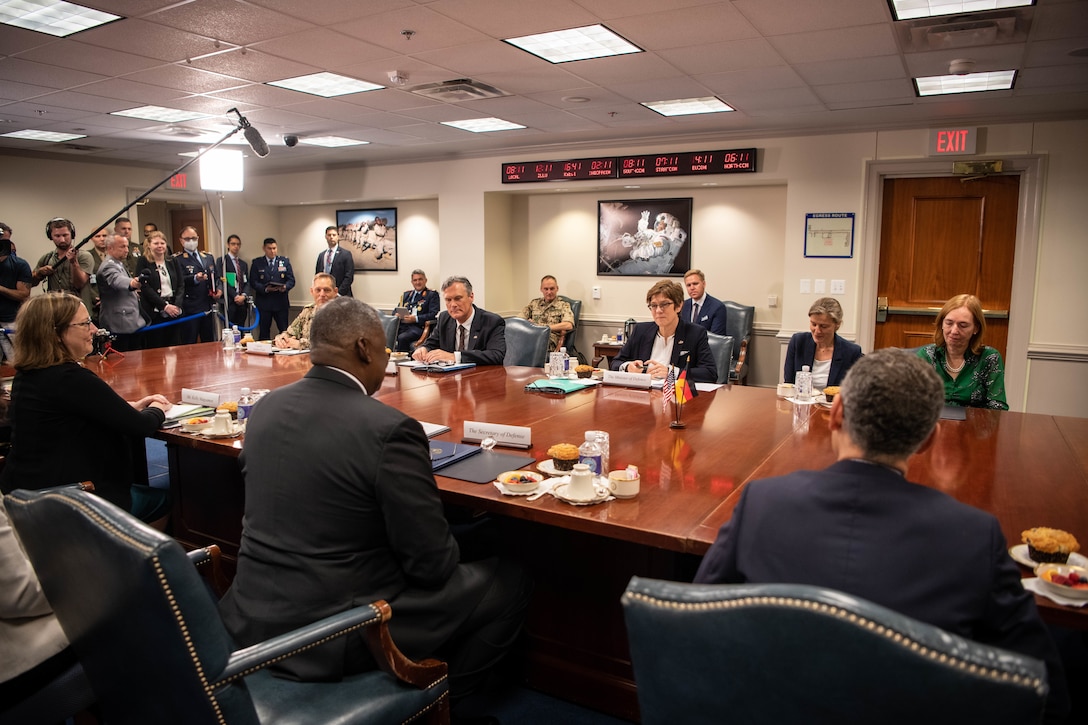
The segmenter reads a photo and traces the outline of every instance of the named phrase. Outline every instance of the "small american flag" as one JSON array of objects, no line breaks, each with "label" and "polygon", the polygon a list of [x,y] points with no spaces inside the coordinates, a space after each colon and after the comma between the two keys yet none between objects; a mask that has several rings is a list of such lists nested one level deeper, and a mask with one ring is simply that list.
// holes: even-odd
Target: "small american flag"
[{"label": "small american flag", "polygon": [[662,388],[663,410],[667,412],[669,403],[673,401],[675,397],[676,378],[674,365],[668,365],[668,373]]}]

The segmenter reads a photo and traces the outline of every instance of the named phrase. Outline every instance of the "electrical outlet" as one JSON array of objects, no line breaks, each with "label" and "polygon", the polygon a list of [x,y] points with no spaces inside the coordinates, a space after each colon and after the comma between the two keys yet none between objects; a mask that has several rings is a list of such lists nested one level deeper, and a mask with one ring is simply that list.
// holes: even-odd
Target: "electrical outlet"
[{"label": "electrical outlet", "polygon": [[601,286],[592,286],[592,299],[601,299]]},{"label": "electrical outlet", "polygon": [[831,279],[831,294],[845,294],[845,280],[839,279]]}]

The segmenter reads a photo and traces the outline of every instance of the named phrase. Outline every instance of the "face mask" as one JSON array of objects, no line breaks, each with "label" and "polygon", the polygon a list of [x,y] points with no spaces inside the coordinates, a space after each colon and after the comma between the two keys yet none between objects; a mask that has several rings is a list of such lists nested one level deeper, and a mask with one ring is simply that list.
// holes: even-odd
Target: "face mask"
[{"label": "face mask", "polygon": [[186,251],[191,253],[196,251],[198,246],[198,241],[187,241],[183,243],[183,247]]}]

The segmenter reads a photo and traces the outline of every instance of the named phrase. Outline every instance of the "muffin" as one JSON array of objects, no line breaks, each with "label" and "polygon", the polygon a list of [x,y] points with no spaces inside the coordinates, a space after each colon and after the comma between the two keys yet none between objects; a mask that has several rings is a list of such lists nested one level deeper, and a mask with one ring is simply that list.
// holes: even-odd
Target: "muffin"
[{"label": "muffin", "polygon": [[553,466],[556,470],[565,471],[571,471],[574,465],[578,462],[579,454],[578,447],[567,443],[563,443],[554,445],[548,449],[548,455],[552,457]]},{"label": "muffin", "polygon": [[591,377],[593,370],[592,366],[588,365],[579,365],[575,367],[575,372],[578,378],[583,378],[587,379]]},{"label": "muffin", "polygon": [[823,389],[822,391],[826,398],[827,402],[833,402],[835,396],[838,394],[840,389],[839,386],[830,386]]},{"label": "muffin", "polygon": [[230,413],[232,419],[236,420],[238,416],[238,405],[236,401],[230,401],[226,402],[220,403],[216,409],[216,412],[222,411],[226,411]]},{"label": "muffin", "polygon": [[1073,535],[1062,530],[1042,527],[1036,527],[1022,532],[1022,541],[1027,544],[1029,557],[1035,562],[1044,563],[1066,563],[1070,554],[1079,550],[1079,544]]}]

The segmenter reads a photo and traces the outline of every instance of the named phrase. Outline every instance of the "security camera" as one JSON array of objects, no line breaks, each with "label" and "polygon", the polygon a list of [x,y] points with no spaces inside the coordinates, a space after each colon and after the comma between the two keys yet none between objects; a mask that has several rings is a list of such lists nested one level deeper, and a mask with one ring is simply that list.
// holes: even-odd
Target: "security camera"
[{"label": "security camera", "polygon": [[287,147],[295,147],[299,142],[299,138],[297,135],[289,134],[284,136],[284,142]]}]

